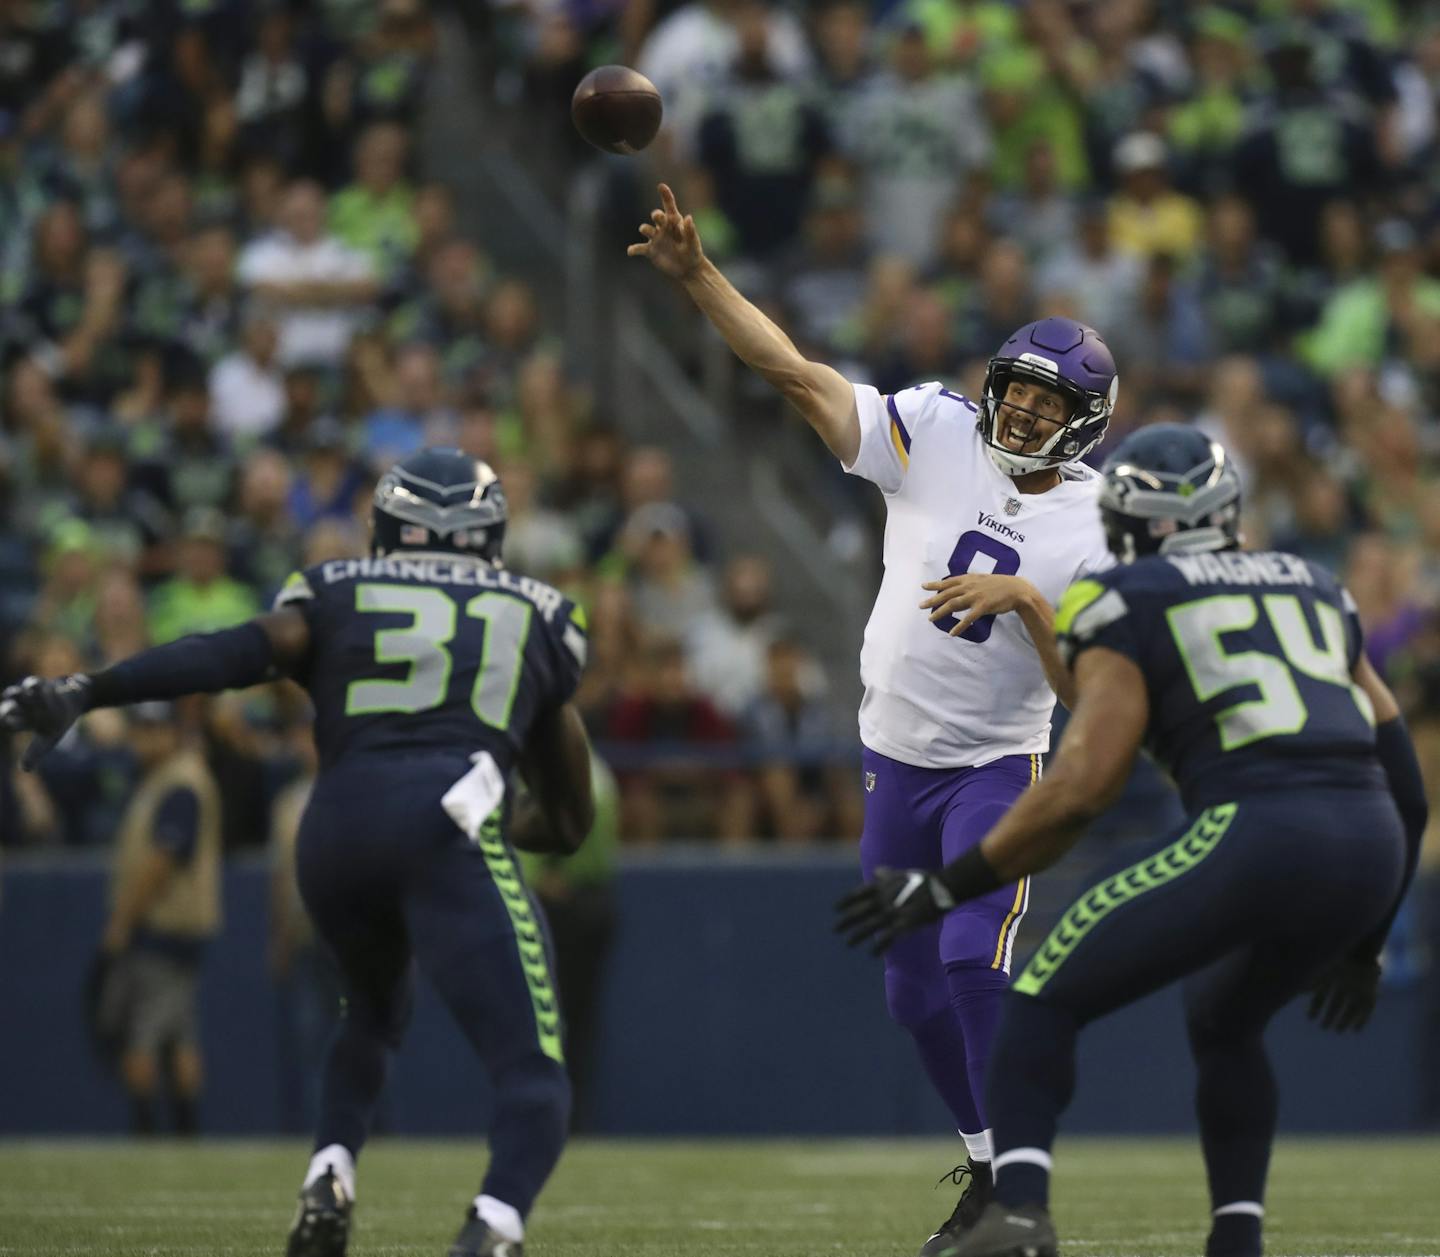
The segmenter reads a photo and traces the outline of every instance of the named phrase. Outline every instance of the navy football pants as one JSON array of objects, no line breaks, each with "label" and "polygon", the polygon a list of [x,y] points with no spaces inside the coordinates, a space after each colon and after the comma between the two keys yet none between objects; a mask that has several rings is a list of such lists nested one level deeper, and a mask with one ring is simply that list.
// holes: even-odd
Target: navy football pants
[{"label": "navy football pants", "polygon": [[1008,1205],[1044,1198],[1049,1185],[1044,1165],[1058,1120],[1073,1090],[1075,1040],[1084,1024],[1173,982],[1183,980],[1189,1038],[1198,1069],[1197,1108],[1214,1207],[1240,1231],[1254,1227],[1254,1244],[1244,1233],[1230,1246],[1212,1243],[1212,1252],[1258,1252],[1259,1216],[1277,1101],[1261,1037],[1270,1018],[1369,931],[1394,902],[1403,865],[1401,824],[1388,793],[1341,789],[1305,795],[1256,795],[1207,809],[1158,844],[1148,856],[1120,867],[1076,900],[1038,948],[1008,994],[989,1071],[987,1096],[1000,1171],[996,1193]]},{"label": "navy football pants", "polygon": [[444,813],[439,799],[470,766],[462,757],[360,757],[321,774],[302,823],[297,853],[301,893],[319,933],[334,952],[342,973],[347,1003],[325,1066],[316,1149],[336,1142],[358,1156],[386,1078],[390,1056],[399,1045],[412,1010],[416,966],[424,970],[487,1069],[496,1097],[490,1136],[492,1163],[481,1190],[526,1214],[561,1153],[568,1126],[570,1095],[561,1049],[561,1028],[543,924],[497,824],[472,843]]}]

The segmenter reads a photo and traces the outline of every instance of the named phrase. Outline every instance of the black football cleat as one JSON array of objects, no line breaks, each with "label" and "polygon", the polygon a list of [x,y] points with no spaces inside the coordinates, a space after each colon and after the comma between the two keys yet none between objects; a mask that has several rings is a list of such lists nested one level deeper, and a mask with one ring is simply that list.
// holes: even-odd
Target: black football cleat
[{"label": "black football cleat", "polygon": [[940,1182],[945,1182],[947,1178],[964,1189],[950,1217],[927,1241],[920,1251],[919,1257],[935,1257],[955,1244],[960,1237],[974,1227],[993,1196],[993,1178],[989,1162],[979,1162],[969,1159],[966,1164],[957,1167]]},{"label": "black football cleat", "polygon": [[447,1257],[523,1257],[523,1243],[504,1239],[479,1217],[473,1205],[467,1215],[467,1220],[449,1249]]},{"label": "black football cleat", "polygon": [[949,1245],[937,1251],[936,1257],[1057,1257],[1058,1245],[1053,1225],[1045,1208],[1039,1205],[1007,1206],[997,1201],[992,1201],[972,1228]]},{"label": "black football cleat", "polygon": [[288,1257],[345,1257],[348,1240],[352,1203],[333,1171],[328,1171],[300,1193],[298,1210],[289,1234],[286,1251]]}]

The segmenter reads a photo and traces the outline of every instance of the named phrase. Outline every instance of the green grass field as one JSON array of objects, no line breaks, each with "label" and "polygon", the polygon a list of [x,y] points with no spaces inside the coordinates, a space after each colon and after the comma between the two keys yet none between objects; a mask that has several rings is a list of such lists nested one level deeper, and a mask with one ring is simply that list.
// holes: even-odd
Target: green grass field
[{"label": "green grass field", "polygon": [[[954,1202],[952,1188],[931,1189],[954,1155],[954,1144],[918,1141],[749,1142],[578,1141],[572,1146],[532,1220],[526,1251],[534,1257],[910,1257]],[[0,1254],[274,1254],[281,1251],[307,1149],[298,1142],[211,1142],[198,1145],[20,1141],[0,1144]],[[1440,1255],[1440,1140],[1289,1140],[1276,1153],[1270,1195],[1270,1255]],[[1206,1208],[1198,1150],[1186,1140],[1076,1141],[1060,1144],[1055,1206],[1064,1251],[1086,1257],[1197,1257],[1203,1250]],[[352,1254],[442,1254],[478,1181],[485,1150],[467,1142],[376,1141],[363,1160]]]}]

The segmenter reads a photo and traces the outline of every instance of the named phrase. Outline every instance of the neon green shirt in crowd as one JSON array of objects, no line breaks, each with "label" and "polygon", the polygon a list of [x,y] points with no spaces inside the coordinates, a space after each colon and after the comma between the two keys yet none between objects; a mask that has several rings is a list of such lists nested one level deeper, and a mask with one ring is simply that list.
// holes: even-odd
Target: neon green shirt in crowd
[{"label": "neon green shirt in crowd", "polygon": [[237,625],[259,613],[260,607],[254,594],[245,584],[228,577],[222,577],[204,586],[177,577],[162,583],[151,596],[148,621],[152,642],[162,644],[192,633],[212,632]]},{"label": "neon green shirt in crowd", "polygon": [[414,213],[414,194],[408,184],[398,183],[381,197],[356,183],[332,196],[329,208],[330,231],[346,245],[370,256],[382,274],[413,252],[418,240],[418,229]]},{"label": "neon green shirt in crowd", "polygon": [[518,852],[523,875],[532,887],[545,877],[559,875],[569,886],[600,885],[613,879],[620,838],[620,797],[618,784],[611,770],[599,757],[591,754],[592,786],[595,805],[595,819],[587,839],[576,853],[567,857]]},{"label": "neon green shirt in crowd", "polygon": [[[1390,322],[1383,286],[1377,278],[1364,278],[1343,286],[1327,301],[1317,325],[1298,339],[1297,349],[1312,368],[1323,375],[1333,375],[1353,366],[1373,366],[1379,364],[1385,354],[1387,329]],[[1432,318],[1440,318],[1440,281],[1421,277],[1415,283],[1414,298],[1418,309]]]}]

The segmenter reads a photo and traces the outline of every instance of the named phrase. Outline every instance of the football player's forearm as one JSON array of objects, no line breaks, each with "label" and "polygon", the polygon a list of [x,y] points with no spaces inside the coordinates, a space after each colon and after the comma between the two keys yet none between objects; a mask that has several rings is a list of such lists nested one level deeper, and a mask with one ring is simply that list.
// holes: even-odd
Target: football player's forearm
[{"label": "football player's forearm", "polygon": [[808,361],[780,327],[740,293],[708,259],[684,284],[686,291],[736,355],[795,406],[836,456],[849,465],[859,453],[860,429],[851,385],[836,371],[825,364]]},{"label": "football player's forearm", "polygon": [[1089,822],[1103,810],[1103,804],[1085,783],[1068,781],[1053,775],[1029,790],[981,843],[979,851],[1002,884],[1042,871],[1058,861],[1076,842]]},{"label": "football player's forearm", "polygon": [[[264,621],[282,618],[283,612],[214,633],[192,635],[139,653],[92,676],[89,707],[119,706],[145,701],[170,700],[193,694],[245,688],[276,677],[281,657],[280,644]],[[298,612],[287,615],[298,619]]]},{"label": "football player's forearm", "polygon": [[1048,683],[1059,701],[1069,710],[1073,710],[1075,703],[1075,684],[1073,676],[1060,655],[1054,632],[1054,610],[1041,593],[1032,587],[1032,596],[1019,607],[1019,614],[1036,650]]}]

